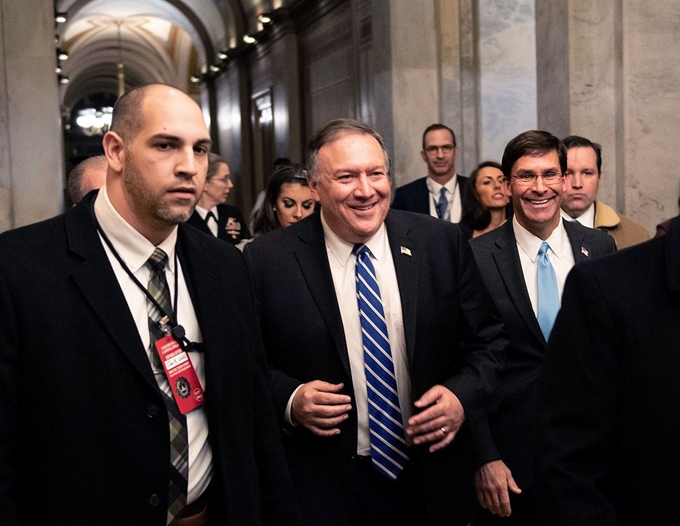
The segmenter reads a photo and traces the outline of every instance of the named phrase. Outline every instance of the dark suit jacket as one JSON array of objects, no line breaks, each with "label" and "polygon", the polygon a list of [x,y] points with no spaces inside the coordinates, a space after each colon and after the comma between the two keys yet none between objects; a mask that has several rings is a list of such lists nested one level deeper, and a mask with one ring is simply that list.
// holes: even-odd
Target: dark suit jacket
[{"label": "dark suit jacket", "polygon": [[[414,401],[435,384],[443,384],[459,397],[468,416],[483,408],[495,383],[495,373],[507,341],[467,244],[455,225],[422,215],[390,211],[385,221],[400,290],[409,369]],[[272,390],[277,415],[283,421],[286,404],[296,387],[302,383],[318,379],[334,383],[344,383],[344,392],[354,399],[347,348],[327,255],[321,221],[318,213],[292,226],[267,234],[249,244],[244,251],[253,275],[266,351],[273,369]],[[309,525],[345,524],[346,501],[352,490],[347,473],[357,447],[357,415],[353,409],[347,420],[340,425],[341,433],[333,437],[320,438],[301,426],[284,435],[284,445],[301,509]],[[424,489],[431,499],[428,503],[429,524],[468,524],[474,499],[467,428],[464,427],[451,445],[434,455],[415,447],[413,454],[422,456]]]},{"label": "dark suit jacket", "polygon": [[[169,445],[167,413],[139,334],[93,223],[92,207],[95,191],[65,215],[0,235],[0,524],[7,526],[166,525]],[[231,525],[296,524],[293,497],[265,378],[264,358],[245,266],[238,250],[180,224],[178,235],[178,254],[200,326],[205,348],[206,406],[214,465],[211,507],[212,518]]]},{"label": "dark suit jacket", "polygon": [[[500,375],[488,417],[473,423],[473,431],[476,468],[495,459],[502,459],[512,471],[514,479],[523,490],[527,490],[532,486],[534,457],[533,434],[537,383],[541,370],[546,344],[531,304],[524,279],[511,220],[496,229],[470,241],[474,254],[487,287],[498,307],[501,317],[510,336],[510,344],[506,351],[505,364]],[[613,252],[615,248],[612,238],[604,233],[573,222],[563,222],[571,245],[576,263]]]},{"label": "dark suit jacket", "polygon": [[[394,199],[391,206],[393,209],[413,212],[430,215],[430,194],[426,184],[427,176],[413,181],[396,189]],[[460,194],[462,198],[463,189],[468,182],[468,178],[460,175],[457,175]]]},{"label": "dark suit jacket", "polygon": [[[250,239],[251,235],[249,231],[247,223],[244,219],[240,210],[234,206],[221,204],[217,205],[218,213],[218,238],[235,245],[246,239]],[[213,235],[210,229],[198,213],[195,211],[186,223],[212,236]],[[229,231],[233,231],[233,236]]]},{"label": "dark suit jacket", "polygon": [[680,220],[675,219],[667,235],[621,251],[609,257],[577,266],[567,279],[562,304],[546,353],[543,375],[540,382],[537,418],[538,435],[536,487],[540,524],[579,526],[677,525],[678,521],[677,501],[680,484],[680,342]]}]

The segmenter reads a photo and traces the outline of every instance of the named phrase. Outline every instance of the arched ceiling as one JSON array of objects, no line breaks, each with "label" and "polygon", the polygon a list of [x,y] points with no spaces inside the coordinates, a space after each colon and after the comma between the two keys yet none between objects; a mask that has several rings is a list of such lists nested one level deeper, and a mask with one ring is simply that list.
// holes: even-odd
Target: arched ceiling
[{"label": "arched ceiling", "polygon": [[258,15],[278,9],[295,0],[55,0],[55,12],[67,14],[67,21],[56,26],[57,45],[70,56],[61,63],[62,75],[69,78],[69,83],[61,85],[61,102],[66,112],[81,99],[93,93],[118,93],[118,64],[121,59],[124,66],[126,88],[153,81],[167,83],[199,97],[198,86],[190,82],[191,75],[206,71],[209,65],[216,63],[217,52],[240,45],[244,34],[258,30]]}]

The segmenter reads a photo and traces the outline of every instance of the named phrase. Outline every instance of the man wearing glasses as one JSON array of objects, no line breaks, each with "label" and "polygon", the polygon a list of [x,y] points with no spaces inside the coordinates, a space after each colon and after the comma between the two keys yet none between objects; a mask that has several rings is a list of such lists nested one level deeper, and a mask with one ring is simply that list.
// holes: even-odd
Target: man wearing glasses
[{"label": "man wearing glasses", "polygon": [[405,185],[396,190],[392,208],[402,210],[426,214],[454,223],[458,223],[461,217],[462,209],[461,201],[462,189],[469,179],[455,173],[455,161],[457,153],[456,139],[453,130],[442,124],[433,124],[427,127],[423,135],[423,149],[420,155],[427,165],[428,175]]},{"label": "man wearing glasses", "polygon": [[471,241],[471,245],[485,282],[495,301],[510,337],[504,370],[499,377],[492,403],[485,416],[472,424],[476,471],[475,477],[478,499],[483,508],[474,524],[535,524],[532,488],[534,465],[534,412],[536,404],[536,388],[546,344],[560,305],[562,290],[568,273],[575,263],[615,251],[613,239],[602,232],[562,220],[560,212],[562,197],[566,190],[567,151],[564,145],[558,138],[544,131],[527,131],[514,138],[506,147],[502,161],[505,194],[512,200],[515,216],[499,228]]}]

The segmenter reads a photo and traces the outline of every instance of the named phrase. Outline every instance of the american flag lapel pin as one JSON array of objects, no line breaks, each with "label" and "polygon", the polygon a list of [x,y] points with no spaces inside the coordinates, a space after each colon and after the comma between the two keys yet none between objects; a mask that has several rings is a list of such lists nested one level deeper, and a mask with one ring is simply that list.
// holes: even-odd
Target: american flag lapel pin
[{"label": "american flag lapel pin", "polygon": [[586,249],[585,247],[581,247],[581,252],[584,256],[589,257],[589,253]]},{"label": "american flag lapel pin", "polygon": [[400,254],[406,255],[408,256],[412,256],[411,250],[409,248],[402,246],[400,246]]}]

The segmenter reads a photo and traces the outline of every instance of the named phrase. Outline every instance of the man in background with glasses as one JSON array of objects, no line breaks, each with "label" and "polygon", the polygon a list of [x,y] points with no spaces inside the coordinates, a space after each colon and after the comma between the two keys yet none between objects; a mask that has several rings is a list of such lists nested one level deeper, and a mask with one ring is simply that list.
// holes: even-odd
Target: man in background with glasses
[{"label": "man in background with glasses", "polygon": [[505,194],[512,200],[515,216],[499,228],[472,240],[471,245],[485,282],[495,301],[510,337],[504,370],[499,377],[492,403],[485,416],[472,424],[476,467],[476,489],[482,509],[474,525],[501,524],[533,525],[535,520],[532,490],[534,455],[534,412],[536,404],[536,388],[546,344],[560,305],[561,294],[567,275],[575,263],[615,251],[613,239],[601,232],[562,220],[560,212],[561,201],[566,190],[567,153],[564,144],[556,137],[544,131],[527,131],[514,138],[506,147],[502,161]]},{"label": "man in background with glasses", "polygon": [[469,179],[455,173],[455,162],[458,150],[455,135],[452,129],[442,124],[433,124],[427,127],[423,135],[423,149],[420,155],[427,165],[428,175],[405,185],[396,190],[392,208],[402,210],[426,214],[457,224],[461,220],[462,206],[461,201],[462,189]]}]

